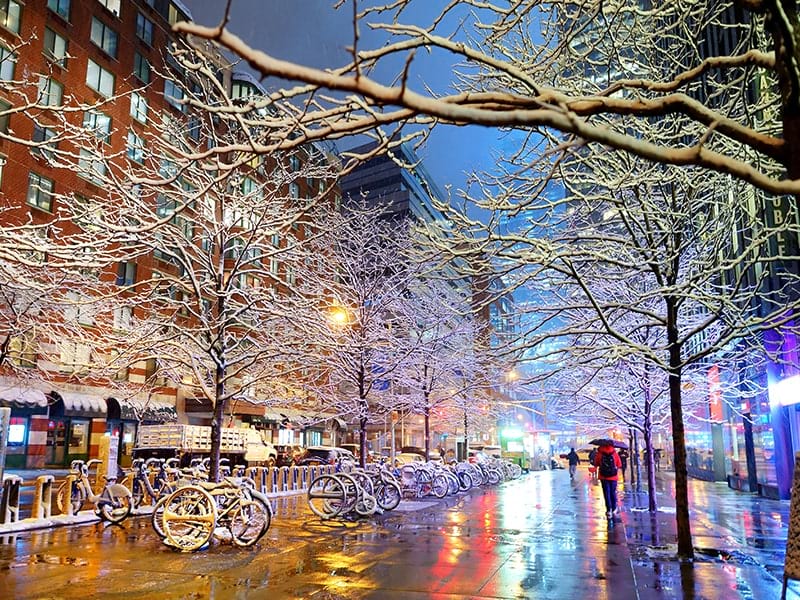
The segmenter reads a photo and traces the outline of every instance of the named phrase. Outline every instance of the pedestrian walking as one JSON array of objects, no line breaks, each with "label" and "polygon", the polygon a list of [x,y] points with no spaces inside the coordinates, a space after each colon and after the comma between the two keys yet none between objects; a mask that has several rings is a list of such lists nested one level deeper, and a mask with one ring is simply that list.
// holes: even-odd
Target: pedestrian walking
[{"label": "pedestrian walking", "polygon": [[654,459],[655,471],[660,471],[661,453],[661,449],[655,449],[654,452]]},{"label": "pedestrian walking", "polygon": [[629,455],[628,450],[624,449],[620,449],[618,453],[621,460],[622,465],[620,475],[624,478],[622,479],[627,479],[626,474]]},{"label": "pedestrian walking", "polygon": [[620,457],[610,442],[600,446],[595,456],[593,463],[597,468],[598,473],[598,477],[601,483],[606,509],[606,516],[610,519],[620,512],[617,503],[617,486],[619,474],[622,464]]},{"label": "pedestrian walking", "polygon": [[580,462],[580,459],[574,448],[571,448],[570,452],[568,453],[566,457],[568,461],[570,479],[574,479],[577,467]]},{"label": "pedestrian walking", "polygon": [[592,479],[597,479],[597,468],[595,465],[595,459],[597,455],[597,449],[592,449],[589,453],[588,458],[590,466],[589,471]]}]

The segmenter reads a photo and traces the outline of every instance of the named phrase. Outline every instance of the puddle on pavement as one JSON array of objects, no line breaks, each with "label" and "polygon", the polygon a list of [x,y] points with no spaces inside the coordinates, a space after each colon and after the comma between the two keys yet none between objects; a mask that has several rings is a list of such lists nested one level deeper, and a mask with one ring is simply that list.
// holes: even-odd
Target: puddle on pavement
[{"label": "puddle on pavement", "polygon": [[85,559],[75,557],[44,554],[35,554],[30,557],[29,560],[24,563],[17,563],[21,565],[42,564],[54,564],[80,566],[85,566],[89,564]]}]

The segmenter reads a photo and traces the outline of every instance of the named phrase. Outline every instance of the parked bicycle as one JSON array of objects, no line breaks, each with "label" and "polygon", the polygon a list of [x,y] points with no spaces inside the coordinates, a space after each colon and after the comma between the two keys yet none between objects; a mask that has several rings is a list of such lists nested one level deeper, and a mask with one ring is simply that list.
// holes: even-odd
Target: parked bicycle
[{"label": "parked bicycle", "polygon": [[272,509],[268,499],[254,488],[254,481],[245,479],[226,478],[220,483],[200,482],[177,489],[165,499],[161,519],[165,543],[182,551],[194,551],[208,543],[218,526],[226,527],[230,531],[233,543],[239,546],[252,546],[265,534],[272,521]]},{"label": "parked bicycle", "polygon": [[56,502],[59,509],[62,513],[66,513],[67,505],[71,505],[73,514],[77,513],[87,501],[93,503],[97,514],[103,519],[112,523],[120,523],[130,515],[133,505],[131,492],[123,485],[116,482],[116,477],[104,476],[105,482],[102,489],[98,493],[94,492],[89,477],[89,470],[94,466],[103,462],[97,459],[86,462],[79,460],[73,460],[70,466],[70,474],[75,477],[70,489],[68,489],[66,480],[59,488],[56,495]]}]

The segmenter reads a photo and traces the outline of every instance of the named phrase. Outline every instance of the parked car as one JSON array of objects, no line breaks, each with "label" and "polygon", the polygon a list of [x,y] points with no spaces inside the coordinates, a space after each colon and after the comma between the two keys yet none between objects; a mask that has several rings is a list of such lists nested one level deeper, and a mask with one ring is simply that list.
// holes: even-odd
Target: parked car
[{"label": "parked car", "polygon": [[425,461],[424,457],[417,453],[400,452],[395,455],[395,466],[398,467],[406,464],[413,463],[424,463]]},{"label": "parked car", "polygon": [[266,441],[259,431],[252,429],[248,429],[246,433],[247,435],[247,444],[244,458],[248,466],[265,466],[270,467],[275,466],[277,459],[277,450],[272,443]]},{"label": "parked car", "polygon": [[[423,458],[423,462],[425,459],[425,452],[424,448],[419,447],[415,446],[403,446],[400,450],[401,453],[405,453],[416,454]],[[436,462],[441,462],[442,458],[439,452],[436,448],[431,448],[429,454],[429,460]]]},{"label": "parked car", "polygon": [[327,446],[311,446],[304,449],[303,453],[296,459],[294,464],[299,466],[319,464],[336,464],[339,462],[349,462],[354,464],[357,462],[355,456],[348,450],[342,448]]},{"label": "parked car", "polygon": [[276,465],[280,467],[283,466],[289,466],[293,465],[295,461],[303,452],[303,448],[298,445],[281,444],[275,446],[277,453],[277,458]]}]

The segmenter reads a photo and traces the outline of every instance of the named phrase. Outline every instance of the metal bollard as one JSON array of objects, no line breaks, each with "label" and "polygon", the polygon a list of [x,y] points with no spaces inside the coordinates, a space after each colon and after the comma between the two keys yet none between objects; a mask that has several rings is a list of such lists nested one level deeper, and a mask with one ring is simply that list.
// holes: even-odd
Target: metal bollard
[{"label": "metal bollard", "polygon": [[64,514],[68,516],[74,516],[73,508],[71,500],[73,486],[77,480],[77,476],[74,474],[69,474],[66,478],[64,486],[65,492],[64,499],[65,507],[64,505],[65,510]]},{"label": "metal bollard", "polygon": [[5,478],[3,482],[2,497],[0,500],[0,523],[10,523],[17,522],[19,518],[20,485],[22,480],[19,476],[11,475]]},{"label": "metal bollard", "polygon": [[54,475],[42,475],[37,477],[33,504],[32,517],[38,519],[46,519],[51,517],[52,511],[52,488],[54,480]]},{"label": "metal bollard", "polygon": [[269,490],[270,492],[274,492],[278,491],[278,476],[280,472],[278,468],[274,467],[271,467],[268,472]]},{"label": "metal bollard", "polygon": [[289,479],[289,467],[284,466],[280,468],[279,485],[279,491],[283,492],[288,491]]}]

